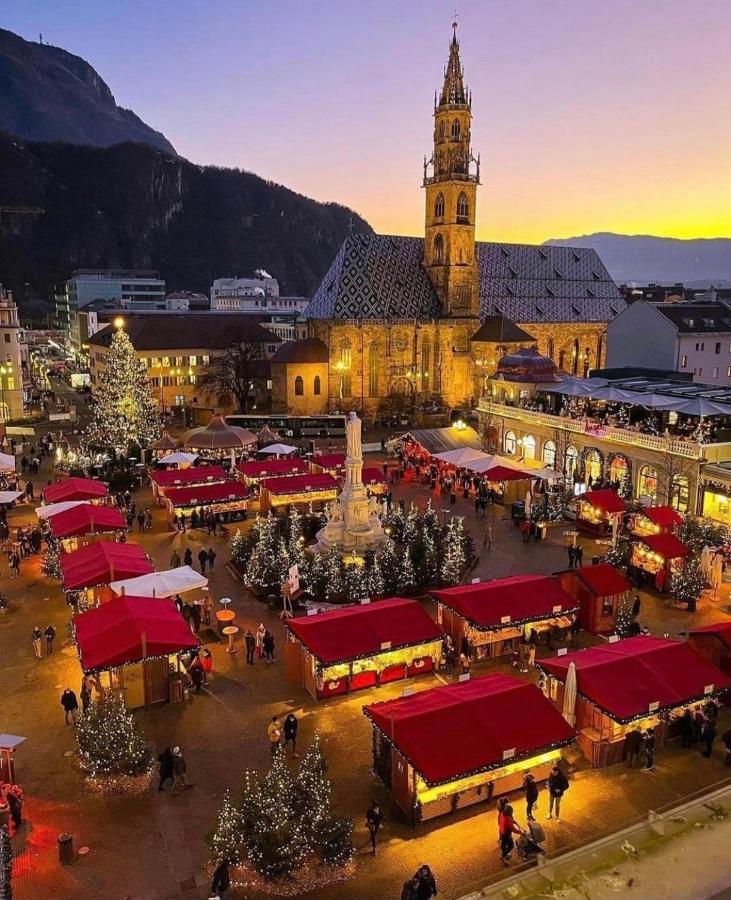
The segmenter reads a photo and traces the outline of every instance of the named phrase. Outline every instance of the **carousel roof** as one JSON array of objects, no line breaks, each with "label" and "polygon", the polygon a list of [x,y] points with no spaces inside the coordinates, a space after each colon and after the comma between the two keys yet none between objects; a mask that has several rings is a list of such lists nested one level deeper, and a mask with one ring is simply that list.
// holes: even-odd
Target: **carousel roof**
[{"label": "carousel roof", "polygon": [[68,591],[108,584],[116,578],[127,578],[152,572],[154,567],[140,545],[133,543],[121,543],[106,541],[94,543],[90,545],[60,556],[60,563],[64,589]]},{"label": "carousel roof", "polygon": [[258,443],[255,435],[246,429],[230,426],[225,422],[222,416],[213,416],[207,426],[195,429],[188,433],[185,438],[183,444],[186,448],[193,449],[219,450],[232,449],[237,449]]},{"label": "carousel roof", "polygon": [[221,503],[227,501],[237,501],[246,499],[248,495],[247,487],[239,481],[223,481],[216,483],[166,489],[165,498],[175,507],[193,505],[204,505],[212,503]]},{"label": "carousel roof", "polygon": [[685,558],[688,554],[688,548],[676,536],[672,534],[660,533],[662,534],[638,536],[640,540],[656,553],[664,559]]},{"label": "carousel roof", "polygon": [[177,450],[178,444],[165,429],[160,438],[151,444],[151,449],[156,450]]},{"label": "carousel roof", "polygon": [[50,530],[54,538],[61,539],[98,533],[111,532],[118,530],[126,530],[127,522],[120,510],[115,507],[107,506],[97,506],[90,503],[80,503],[51,517],[49,521]]},{"label": "carousel roof", "polygon": [[495,376],[498,380],[521,383],[556,383],[561,381],[557,367],[551,358],[540,353],[534,346],[530,348],[523,348],[503,356],[498,362]]},{"label": "carousel roof", "polygon": [[264,425],[257,434],[257,442],[260,447],[271,445],[279,441],[280,435],[271,429],[268,425]]},{"label": "carousel roof", "polygon": [[166,488],[197,484],[203,484],[224,481],[227,476],[225,471],[221,466],[215,465],[208,466],[196,466],[183,469],[165,470],[155,470],[150,473],[150,478],[157,486]]},{"label": "carousel roof", "polygon": [[59,482],[48,486],[43,489],[44,501],[49,504],[65,501],[78,500],[92,500],[109,495],[107,486],[99,480],[77,477],[70,477]]}]

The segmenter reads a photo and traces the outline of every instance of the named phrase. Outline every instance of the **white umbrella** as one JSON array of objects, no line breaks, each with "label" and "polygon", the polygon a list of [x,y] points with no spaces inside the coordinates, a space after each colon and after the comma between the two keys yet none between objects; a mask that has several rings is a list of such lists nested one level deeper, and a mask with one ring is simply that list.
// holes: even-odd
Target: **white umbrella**
[{"label": "white umbrella", "polygon": [[162,572],[155,572],[144,575],[113,582],[109,585],[115,594],[125,594],[131,596],[167,598],[177,593],[208,587],[208,579],[189,566],[182,566]]},{"label": "white umbrella", "polygon": [[489,455],[479,450],[468,447],[464,447],[435,454],[434,458],[448,463],[455,466],[463,467],[470,463],[490,458]]},{"label": "white umbrella", "polygon": [[23,492],[17,491],[0,491],[0,505],[9,504],[13,502],[22,496]]},{"label": "white umbrella", "polygon": [[0,472],[14,472],[16,467],[16,461],[14,456],[9,454],[0,453]]},{"label": "white umbrella", "polygon": [[180,465],[189,466],[193,464],[198,457],[198,453],[182,452],[173,452],[159,459],[158,463],[162,465]]},{"label": "white umbrella", "polygon": [[572,726],[574,725],[576,720],[575,711],[577,692],[576,669],[575,663],[571,662],[568,668],[566,678],[564,689],[563,708],[562,714],[566,721]]},{"label": "white umbrella", "polygon": [[290,454],[296,452],[297,448],[295,446],[277,443],[257,451],[262,454],[281,456]]},{"label": "white umbrella", "polygon": [[57,514],[65,511],[79,505],[86,505],[89,501],[80,500],[75,501],[64,501],[37,507],[35,511],[38,518],[44,520],[52,517]]}]

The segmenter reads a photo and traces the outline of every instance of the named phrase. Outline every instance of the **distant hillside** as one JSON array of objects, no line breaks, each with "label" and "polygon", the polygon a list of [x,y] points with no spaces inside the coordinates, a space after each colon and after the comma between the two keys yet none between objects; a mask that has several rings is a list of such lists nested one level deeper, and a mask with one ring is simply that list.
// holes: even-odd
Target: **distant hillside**
[{"label": "distant hillside", "polygon": [[27,140],[64,142],[103,147],[126,141],[147,144],[174,155],[175,149],[164,136],[147,125],[134,113],[117,105],[110,89],[94,68],[82,59],[60,48],[26,41],[10,31],[0,29],[0,130],[16,135]]},{"label": "distant hillside", "polygon": [[74,268],[111,267],[139,267],[159,269],[171,290],[183,288],[209,293],[212,278],[229,274],[249,274],[259,267],[278,277],[282,293],[309,296],[324,276],[351,224],[360,231],[369,231],[369,224],[343,206],[320,203],[244,171],[194,165],[141,144],[120,144],[104,149],[65,144],[26,143],[0,133],[0,281],[15,291],[19,300],[33,296],[50,297],[54,283],[67,279]]},{"label": "distant hillside", "polygon": [[698,282],[704,285],[711,283],[718,284],[731,279],[731,239],[724,238],[683,240],[641,235],[625,235],[609,233],[598,233],[572,238],[546,241],[547,244],[575,246],[595,249],[617,283],[682,283]]}]

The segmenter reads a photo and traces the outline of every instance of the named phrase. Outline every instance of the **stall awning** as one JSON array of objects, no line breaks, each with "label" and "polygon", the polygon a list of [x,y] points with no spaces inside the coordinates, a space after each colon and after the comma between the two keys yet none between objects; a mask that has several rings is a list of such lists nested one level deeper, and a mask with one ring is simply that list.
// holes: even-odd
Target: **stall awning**
[{"label": "stall awning", "polygon": [[325,454],[312,457],[312,464],[323,469],[327,470],[340,468],[344,466],[346,457],[345,453],[333,453],[329,454]]},{"label": "stall awning", "polygon": [[108,584],[116,578],[127,578],[153,572],[154,567],[139,544],[104,541],[95,543],[72,552],[60,555],[60,562],[64,589],[68,591]]},{"label": "stall awning", "polygon": [[[386,649],[394,649],[442,639],[442,634],[438,626],[431,618],[418,601],[400,598],[394,598],[363,605],[331,610],[312,616],[291,618],[287,622],[287,626],[309,651],[323,664],[328,666],[374,655]],[[384,648],[384,643],[390,643],[390,648]]]},{"label": "stall awning", "polygon": [[150,473],[150,478],[158,487],[167,488],[180,487],[225,481],[227,477],[225,470],[221,466],[215,465],[202,466],[173,470],[155,470]]},{"label": "stall awning", "polygon": [[600,489],[602,490],[589,491],[581,495],[579,499],[590,504],[592,507],[597,508],[608,514],[619,513],[625,511],[626,507],[625,503],[614,490],[608,489]]},{"label": "stall awning", "polygon": [[79,536],[127,529],[127,523],[120,510],[115,507],[105,506],[96,506],[90,503],[82,503],[50,517],[49,524],[51,534],[58,540],[74,536]]},{"label": "stall awning", "polygon": [[284,459],[272,459],[261,461],[251,461],[238,464],[237,469],[246,479],[256,479],[309,473],[309,465],[306,460],[298,458],[288,458]]},{"label": "stall awning", "polygon": [[616,595],[630,591],[632,587],[628,580],[610,563],[601,564],[581,567],[573,570],[569,570],[569,574],[572,574],[579,578],[594,596],[601,597]]},{"label": "stall awning", "polygon": [[648,636],[640,636],[579,651],[551,659],[540,659],[538,665],[547,672],[564,682],[569,665],[573,662],[576,666],[578,693],[598,707],[617,722],[624,722],[665,709],[670,709],[700,700],[709,692],[717,692],[730,686],[731,679],[718,668],[697,654],[687,643]]},{"label": "stall awning", "polygon": [[434,458],[457,467],[463,467],[470,463],[472,463],[489,458],[489,455],[480,450],[469,447],[463,447],[456,449],[435,454]]},{"label": "stall awning", "polygon": [[651,549],[665,560],[679,558],[685,558],[688,554],[688,549],[675,535],[671,534],[661,533],[661,534],[641,536],[639,539]]},{"label": "stall awning", "polygon": [[118,595],[123,593],[131,596],[165,598],[196,589],[206,588],[209,580],[189,566],[181,566],[162,572],[151,572],[135,577],[114,581],[110,585],[112,591]]},{"label": "stall awning", "polygon": [[520,575],[487,582],[465,585],[432,591],[438,601],[461,616],[477,629],[495,629],[508,625],[516,625],[572,613],[578,610],[578,605],[565,593],[557,576],[529,575]]},{"label": "stall awning", "polygon": [[36,516],[42,520],[50,518],[76,506],[85,505],[89,501],[64,501],[40,506],[35,509]]},{"label": "stall awning", "polygon": [[451,427],[428,429],[418,429],[409,432],[405,437],[410,438],[421,446],[431,455],[450,450],[466,447],[481,451],[482,440],[477,432],[470,427],[459,428]]},{"label": "stall awning", "polygon": [[533,476],[528,472],[501,465],[497,465],[492,467],[483,473],[484,477],[489,481],[498,482],[525,480],[531,479]]},{"label": "stall awning", "polygon": [[688,630],[688,635],[707,635],[717,637],[726,648],[731,650],[731,621],[727,621],[694,628]]},{"label": "stall awning", "polygon": [[105,484],[97,480],[75,477],[71,477],[62,481],[48,486],[43,489],[43,495],[46,503],[50,504],[58,502],[76,500],[80,501],[97,499],[108,495],[108,490]]},{"label": "stall awning", "polygon": [[362,471],[362,481],[364,485],[382,484],[386,484],[386,478],[384,475],[382,470],[375,467],[365,467]]},{"label": "stall awning", "polygon": [[168,488],[165,492],[165,498],[175,507],[179,507],[195,505],[205,505],[213,503],[224,503],[228,501],[239,501],[244,500],[248,497],[247,487],[238,481],[226,481],[218,483],[207,484],[190,487]]},{"label": "stall awning", "polygon": [[81,666],[85,673],[113,668],[142,661],[147,658],[165,656],[197,648],[200,644],[172,602],[142,597],[118,597],[109,602],[74,617],[73,621]]},{"label": "stall awning", "polygon": [[336,490],[339,482],[328,472],[318,474],[286,477],[267,479],[262,482],[263,486],[272,494],[293,495],[319,491]]},{"label": "stall awning", "polygon": [[494,674],[465,682],[439,687],[409,696],[366,706],[363,712],[395,746],[430,786],[438,785],[512,763],[570,743],[576,733],[555,707],[536,686],[509,675]]},{"label": "stall awning", "polygon": [[286,456],[296,452],[298,448],[296,446],[280,443],[276,443],[260,449],[257,451],[261,454],[280,456]]},{"label": "stall awning", "polygon": [[684,519],[676,510],[669,506],[659,506],[657,507],[649,507],[641,509],[640,513],[649,519],[655,524],[662,527],[682,525]]}]

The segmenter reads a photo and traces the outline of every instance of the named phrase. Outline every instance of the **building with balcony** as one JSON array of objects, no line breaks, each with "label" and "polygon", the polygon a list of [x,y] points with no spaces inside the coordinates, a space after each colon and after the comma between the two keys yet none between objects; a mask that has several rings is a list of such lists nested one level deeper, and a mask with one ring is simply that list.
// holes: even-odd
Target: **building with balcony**
[{"label": "building with balcony", "polygon": [[17,306],[13,300],[11,292],[0,285],[0,424],[23,416],[23,351],[22,334],[19,322]]}]

